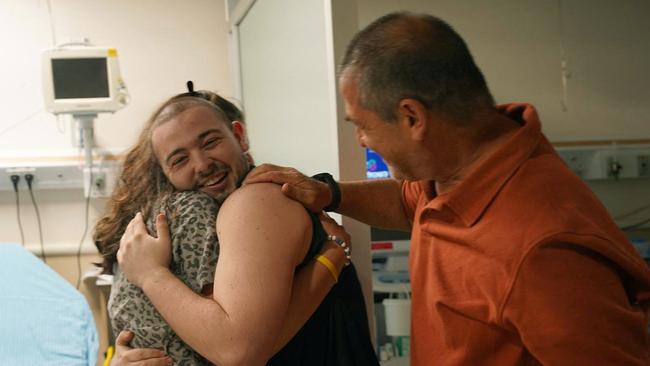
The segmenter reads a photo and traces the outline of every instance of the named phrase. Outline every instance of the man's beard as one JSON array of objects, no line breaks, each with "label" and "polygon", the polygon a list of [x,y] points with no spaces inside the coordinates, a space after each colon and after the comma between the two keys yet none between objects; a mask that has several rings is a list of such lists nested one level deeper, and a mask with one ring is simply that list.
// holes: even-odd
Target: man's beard
[{"label": "man's beard", "polygon": [[236,189],[239,189],[242,185],[246,177],[254,167],[255,167],[245,155],[242,156],[242,157],[244,164],[244,170],[241,175],[237,180],[236,185]]},{"label": "man's beard", "polygon": [[[231,191],[227,191],[221,192],[218,196],[213,198],[220,204],[221,204],[226,200],[229,195],[242,186],[243,182],[248,174],[254,167],[250,162],[246,155],[242,155],[241,161],[243,168],[242,172],[240,173],[235,182],[235,188]],[[234,170],[230,170],[234,174]]]}]

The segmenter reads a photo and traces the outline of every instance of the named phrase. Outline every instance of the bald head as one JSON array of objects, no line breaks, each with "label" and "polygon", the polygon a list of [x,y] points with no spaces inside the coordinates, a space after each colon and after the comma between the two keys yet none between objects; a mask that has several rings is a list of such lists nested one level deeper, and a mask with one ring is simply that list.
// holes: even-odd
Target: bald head
[{"label": "bald head", "polygon": [[473,114],[475,110],[492,106],[494,102],[481,72],[476,65],[464,41],[447,23],[431,15],[400,12],[386,15],[378,19],[359,32],[349,45],[340,68],[342,77],[356,77],[360,101],[364,107],[376,113],[386,121],[394,121],[400,100],[408,98],[418,100],[433,112],[443,114],[460,123]]}]

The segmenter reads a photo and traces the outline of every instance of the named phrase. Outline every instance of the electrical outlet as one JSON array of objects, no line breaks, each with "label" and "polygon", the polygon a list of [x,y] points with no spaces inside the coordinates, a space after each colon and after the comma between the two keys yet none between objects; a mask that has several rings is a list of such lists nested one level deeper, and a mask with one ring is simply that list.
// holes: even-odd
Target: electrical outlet
[{"label": "electrical outlet", "polygon": [[650,177],[650,155],[638,155],[637,158],[637,162],[638,176],[641,177]]},{"label": "electrical outlet", "polygon": [[557,151],[569,168],[584,180],[613,180],[646,178],[650,178],[650,145],[636,145],[634,146],[598,146],[572,147],[558,148]]},{"label": "electrical outlet", "polygon": [[88,175],[78,161],[50,162],[36,162],[29,164],[4,164],[0,163],[0,194],[4,191],[13,191],[13,185],[10,179],[11,175],[15,174],[20,176],[19,187],[20,190],[27,189],[26,180],[22,178],[27,174],[32,174],[34,178],[33,185],[33,190],[84,189],[85,193],[92,192],[92,197],[109,197],[115,185],[115,181],[120,170],[120,162],[112,160],[97,161],[93,167],[93,190],[89,190],[86,186],[90,184]]},{"label": "electrical outlet", "polygon": [[24,178],[24,174],[34,174],[35,169],[30,167],[15,167],[13,168],[7,168],[5,171],[6,177],[7,175],[5,184],[13,190],[13,185],[12,176],[18,176],[17,187],[18,189],[22,190],[23,188],[27,189],[27,184]]},{"label": "electrical outlet", "polygon": [[92,167],[92,176],[90,173],[90,168],[83,168],[83,175],[84,197],[92,197],[90,198],[105,197],[106,181],[106,174],[96,167]]},{"label": "electrical outlet", "polygon": [[625,165],[622,164],[619,158],[615,157],[608,157],[607,160],[607,174],[608,178],[614,179],[618,179],[621,178],[622,172],[624,171]]},{"label": "electrical outlet", "polygon": [[92,182],[91,180],[90,171],[88,168],[84,168],[83,173],[84,196],[94,198],[105,198],[110,196],[114,187],[117,171],[117,165],[105,163],[92,168]]},{"label": "electrical outlet", "polygon": [[14,174],[21,176],[19,184],[19,189],[27,189],[26,179],[22,179],[26,174],[31,174],[34,176],[33,189],[37,190],[50,189],[65,189],[82,187],[81,182],[81,171],[77,164],[56,165],[42,164],[34,164],[30,166],[0,166],[0,191],[7,190],[13,190],[9,177]]},{"label": "electrical outlet", "polygon": [[103,197],[107,196],[106,189],[106,174],[103,172],[97,172],[93,174],[92,191],[91,197]]}]

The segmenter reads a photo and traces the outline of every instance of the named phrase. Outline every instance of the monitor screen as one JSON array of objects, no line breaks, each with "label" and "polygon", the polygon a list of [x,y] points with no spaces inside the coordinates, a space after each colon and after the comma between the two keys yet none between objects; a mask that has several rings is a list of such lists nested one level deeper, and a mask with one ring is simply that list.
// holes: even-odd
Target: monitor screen
[{"label": "monitor screen", "polygon": [[371,149],[366,148],[366,157],[367,179],[381,179],[390,178],[390,173],[387,165],[381,156],[376,152]]},{"label": "monitor screen", "polygon": [[107,98],[110,96],[108,75],[106,58],[60,58],[58,59],[52,59],[52,68],[54,91],[54,99],[99,98]]}]

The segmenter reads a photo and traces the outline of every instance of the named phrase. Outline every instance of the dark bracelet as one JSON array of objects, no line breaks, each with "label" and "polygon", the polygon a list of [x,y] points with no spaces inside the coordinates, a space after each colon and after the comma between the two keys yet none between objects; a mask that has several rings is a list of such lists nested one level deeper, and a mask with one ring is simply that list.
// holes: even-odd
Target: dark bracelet
[{"label": "dark bracelet", "polygon": [[332,198],[329,204],[322,210],[330,212],[337,210],[339,206],[341,198],[341,194],[339,185],[333,178],[331,174],[327,173],[320,173],[311,177],[314,179],[326,183],[329,187],[331,192]]}]

